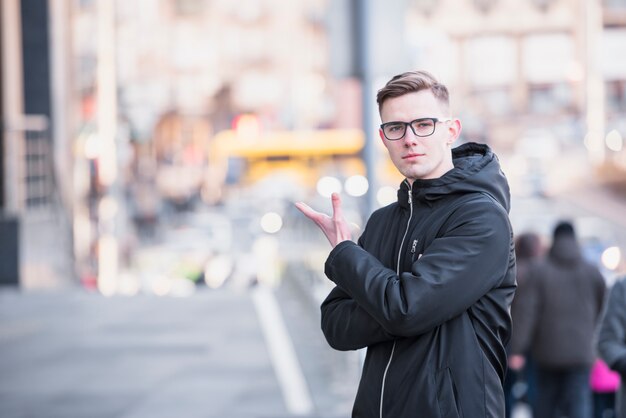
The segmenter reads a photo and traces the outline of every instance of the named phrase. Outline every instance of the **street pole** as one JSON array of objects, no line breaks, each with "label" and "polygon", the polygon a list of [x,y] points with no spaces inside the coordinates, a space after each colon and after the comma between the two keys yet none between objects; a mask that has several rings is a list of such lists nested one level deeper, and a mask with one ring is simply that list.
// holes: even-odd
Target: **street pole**
[{"label": "street pole", "polygon": [[115,68],[115,1],[109,0],[97,0],[98,24],[97,77],[97,127],[100,152],[98,159],[99,176],[104,192],[97,206],[97,212],[99,228],[97,259],[98,257],[98,288],[104,295],[111,295],[116,292],[118,283],[119,248],[116,229],[116,223],[118,216],[120,201],[117,195],[118,160],[116,147],[117,125],[117,90]]},{"label": "street pole", "polygon": [[24,153],[23,132],[19,125],[22,123],[24,110],[22,68],[22,36],[20,24],[21,20],[20,0],[4,0],[0,6],[0,29],[2,33],[0,51],[2,55],[2,66],[0,70],[0,98],[2,102],[0,120],[0,135],[3,142],[4,148],[0,155],[3,159],[3,171],[0,175],[3,183],[2,209],[6,212],[16,216],[23,210],[25,201],[24,192],[24,168],[23,157]]},{"label": "street pole", "polygon": [[367,219],[376,207],[376,191],[377,187],[376,168],[376,152],[373,133],[372,129],[373,125],[373,107],[371,103],[373,96],[373,74],[370,56],[371,43],[370,36],[372,32],[371,27],[371,7],[370,0],[354,0],[356,19],[356,28],[355,45],[357,53],[357,66],[362,88],[361,106],[362,110],[362,127],[364,134],[364,147],[362,151],[362,158],[365,166],[366,174],[369,184],[364,208],[363,219]]},{"label": "street pole", "polygon": [[600,0],[581,0],[585,18],[586,88],[586,113],[587,135],[585,142],[588,149],[590,158],[595,168],[601,167],[605,159],[605,102],[604,81],[602,77],[599,46],[603,28],[602,13]]}]

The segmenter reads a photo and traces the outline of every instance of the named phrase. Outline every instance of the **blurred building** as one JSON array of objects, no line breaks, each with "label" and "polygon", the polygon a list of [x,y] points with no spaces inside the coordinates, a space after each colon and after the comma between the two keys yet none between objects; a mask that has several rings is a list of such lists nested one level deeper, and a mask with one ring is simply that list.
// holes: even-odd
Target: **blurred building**
[{"label": "blurred building", "polygon": [[[137,230],[149,229],[163,213],[187,208],[197,200],[216,201],[220,194],[211,190],[206,180],[215,177],[209,164],[210,142],[216,133],[230,128],[234,117],[243,113],[255,113],[266,129],[291,129],[314,128],[326,123],[330,118],[325,36],[323,24],[324,2],[319,0],[300,2],[257,1],[147,0],[133,2],[82,0],[73,2],[73,72],[76,76],[72,94],[81,111],[74,178],[81,179],[76,186],[76,224],[84,226],[83,233],[75,234],[76,249],[82,276],[93,273],[100,281],[102,238],[102,201],[113,202],[119,216],[103,225],[114,235],[105,247],[115,244],[119,253],[133,243],[135,230],[124,221],[129,219]],[[104,165],[98,142],[105,150],[115,149],[116,159]],[[103,184],[103,169],[116,166],[113,181]],[[101,96],[110,90],[115,90],[114,107]],[[125,267],[107,257],[106,265],[116,264],[120,270]],[[103,127],[110,131],[103,136]]]},{"label": "blurred building", "polygon": [[[583,147],[605,176],[623,180],[626,172],[626,59],[622,53],[626,42],[626,0],[416,0],[370,1],[370,21],[363,21],[357,11],[365,2],[357,0],[5,0],[0,3],[0,58],[2,66],[0,115],[2,126],[0,201],[3,225],[10,229],[19,224],[19,238],[1,232],[2,245],[18,244],[23,283],[30,277],[73,277],[73,254],[81,277],[97,277],[103,271],[99,260],[105,256],[109,279],[123,266],[123,254],[133,241],[134,229],[154,225],[168,198],[175,207],[208,193],[210,202],[220,194],[206,189],[206,178],[216,177],[210,164],[211,143],[243,114],[253,115],[259,132],[302,132],[319,129],[362,128],[360,72],[356,66],[358,45],[368,46],[374,91],[393,74],[412,68],[430,69],[453,89],[453,107],[464,123],[463,139],[487,142],[501,150],[515,150],[522,142],[544,144],[555,138],[559,147]],[[290,155],[268,155],[264,169],[283,163]],[[365,25],[368,38],[360,45],[357,28]],[[324,167],[320,161],[310,159],[303,167]],[[284,136],[287,141],[300,137]]]},{"label": "blurred building", "polygon": [[[158,136],[155,146],[161,148],[177,148],[172,144],[164,144],[168,139],[182,147],[199,136],[206,142],[217,132],[230,128],[233,117],[240,113],[253,112],[258,115],[267,129],[279,127],[290,129],[313,128],[326,124],[331,119],[326,37],[324,27],[325,1],[311,0],[300,2],[250,1],[160,0],[156,1],[115,2],[115,34],[111,42],[115,50],[119,113],[120,119],[127,123],[130,139],[139,144],[150,144]],[[91,34],[98,18],[97,1],[81,1],[76,3],[74,24],[77,72],[80,82],[78,92],[83,103],[91,103],[96,82],[97,49],[96,40]]]},{"label": "blurred building", "polygon": [[456,108],[464,118],[466,135],[469,139],[487,141],[501,148],[513,148],[527,137],[541,131],[544,139],[555,138],[564,146],[573,146],[584,141],[595,164],[620,162],[625,174],[626,155],[621,140],[625,133],[626,111],[626,63],[622,52],[626,46],[626,2],[619,0],[604,1],[594,0],[477,0],[460,2],[446,1],[413,0],[408,3],[406,33],[414,66],[429,69],[442,76],[453,88]]},{"label": "blurred building", "polygon": [[72,201],[71,108],[68,85],[69,75],[69,45],[68,40],[69,4],[63,1],[29,0],[8,0],[0,3],[0,59],[2,70],[0,81],[0,123],[2,142],[0,149],[0,242],[2,258],[3,281],[27,287],[54,286],[73,282],[74,277],[72,242]]},{"label": "blurred building", "polygon": [[[251,111],[260,115],[264,128],[304,129],[322,127],[361,127],[354,104],[360,97],[354,68],[356,43],[355,1],[345,0],[272,1],[164,0],[156,1],[116,2],[114,41],[120,117],[128,123],[132,137],[140,142],[150,142],[162,118],[192,120],[179,126],[197,126],[197,119],[208,121],[203,135],[208,136],[229,128],[233,116]],[[426,68],[441,76],[454,89],[455,107],[464,118],[466,139],[486,141],[510,148],[530,130],[545,129],[566,141],[582,140],[589,131],[623,131],[625,62],[617,57],[625,42],[624,1],[544,0],[480,0],[464,1],[396,0],[383,6],[370,1],[376,19],[368,24],[373,71],[379,81],[407,68]],[[75,27],[82,79],[95,69],[95,38],[89,36],[97,15],[96,1],[78,1]],[[602,160],[606,153],[605,135],[596,133],[588,137]]]}]

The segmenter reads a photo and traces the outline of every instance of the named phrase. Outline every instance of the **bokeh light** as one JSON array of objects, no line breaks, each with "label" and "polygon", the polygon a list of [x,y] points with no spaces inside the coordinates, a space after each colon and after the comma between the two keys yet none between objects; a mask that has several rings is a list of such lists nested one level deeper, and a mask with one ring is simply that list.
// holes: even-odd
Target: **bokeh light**
[{"label": "bokeh light", "polygon": [[351,196],[358,197],[362,196],[366,194],[369,187],[369,182],[364,176],[360,175],[355,175],[348,178],[345,183],[345,189],[347,193]]},{"label": "bokeh light", "polygon": [[317,183],[317,190],[320,195],[328,198],[334,193],[340,193],[342,189],[341,182],[337,178],[330,176],[321,177]]},{"label": "bokeh light", "polygon": [[376,195],[377,201],[381,206],[385,206],[397,200],[397,191],[394,187],[386,186],[380,188]]},{"label": "bokeh light", "polygon": [[601,258],[603,264],[607,269],[612,270],[616,270],[620,264],[621,258],[621,252],[619,247],[615,246],[611,246],[603,251]]},{"label": "bokeh light", "polygon": [[273,234],[279,232],[281,229],[283,224],[282,217],[278,214],[274,212],[268,212],[262,216],[261,221],[261,227],[265,232]]},{"label": "bokeh light", "polygon": [[618,152],[622,151],[623,145],[623,140],[622,136],[619,131],[614,129],[610,131],[607,135],[605,139],[606,145],[611,151]]}]

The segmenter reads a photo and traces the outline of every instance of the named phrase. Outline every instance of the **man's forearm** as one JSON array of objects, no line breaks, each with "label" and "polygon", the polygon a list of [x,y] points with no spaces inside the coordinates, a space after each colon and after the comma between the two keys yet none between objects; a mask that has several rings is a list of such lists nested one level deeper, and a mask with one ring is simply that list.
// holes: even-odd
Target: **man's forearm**
[{"label": "man's forearm", "polygon": [[335,287],[321,306],[322,316],[322,330],[330,346],[338,350],[354,350],[366,347],[377,343],[394,340],[396,338],[388,333],[365,311],[340,288]]}]

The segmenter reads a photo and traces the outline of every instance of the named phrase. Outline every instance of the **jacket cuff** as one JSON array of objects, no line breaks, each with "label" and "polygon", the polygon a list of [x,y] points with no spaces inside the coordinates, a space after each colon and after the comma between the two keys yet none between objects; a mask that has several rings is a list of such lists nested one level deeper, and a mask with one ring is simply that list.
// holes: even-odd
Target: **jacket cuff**
[{"label": "jacket cuff", "polygon": [[331,251],[325,263],[325,274],[331,281],[335,282],[334,278],[332,273],[334,269],[333,267],[335,260],[339,255],[343,251],[350,246],[356,245],[354,242],[347,240],[341,242],[334,247]]}]

